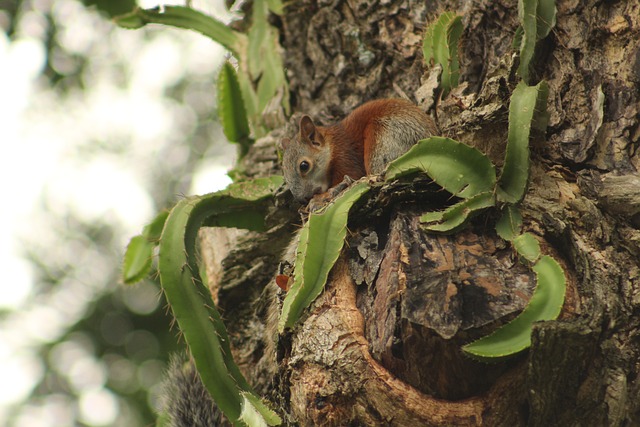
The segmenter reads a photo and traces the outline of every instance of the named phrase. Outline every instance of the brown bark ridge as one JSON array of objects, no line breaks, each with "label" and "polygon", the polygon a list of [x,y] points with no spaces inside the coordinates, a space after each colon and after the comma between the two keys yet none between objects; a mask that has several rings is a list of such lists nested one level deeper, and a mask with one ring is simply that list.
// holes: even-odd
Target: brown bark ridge
[{"label": "brown bark ridge", "polygon": [[[521,206],[526,229],[539,239],[545,251],[561,262],[567,274],[569,289],[561,318],[534,326],[531,349],[513,358],[486,365],[461,354],[460,346],[487,333],[516,316],[532,294],[533,278],[509,247],[492,232],[495,219],[491,213],[477,217],[466,231],[449,236],[428,235],[417,225],[418,214],[448,201],[431,192],[432,200],[418,197],[419,182],[388,190],[383,187],[365,203],[356,206],[347,244],[322,294],[292,331],[278,338],[271,328],[282,294],[272,282],[284,250],[298,222],[286,194],[281,195],[269,221],[276,226],[268,233],[231,239],[220,270],[213,266],[217,243],[203,238],[202,251],[210,273],[210,283],[229,328],[237,361],[256,389],[270,400],[289,425],[348,425],[625,426],[640,424],[640,158],[640,1],[558,1],[557,26],[541,45],[534,76],[549,82],[549,128],[532,142],[532,163],[529,190]],[[499,165],[504,154],[509,98],[518,80],[511,43],[517,26],[516,2],[479,0],[438,2],[349,0],[319,1],[302,0],[288,5],[284,15],[278,19],[294,110],[310,114],[322,124],[341,118],[359,104],[374,98],[406,96],[424,105],[438,120],[443,134],[482,149]],[[460,47],[461,83],[446,99],[433,103],[434,76],[422,58],[421,45],[424,28],[444,10],[455,10],[463,17],[464,32]],[[260,175],[278,170],[273,134],[254,148],[245,161],[248,174]]]}]

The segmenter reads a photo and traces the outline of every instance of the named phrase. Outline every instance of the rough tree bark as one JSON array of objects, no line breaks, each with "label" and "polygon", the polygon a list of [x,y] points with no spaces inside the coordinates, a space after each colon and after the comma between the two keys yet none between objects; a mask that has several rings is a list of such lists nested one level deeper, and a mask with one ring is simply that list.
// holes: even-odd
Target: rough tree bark
[{"label": "rough tree bark", "polygon": [[[514,317],[528,302],[534,284],[530,273],[492,229],[495,218],[483,216],[466,231],[447,237],[426,234],[418,228],[417,217],[430,203],[411,196],[417,186],[396,189],[358,208],[347,246],[332,273],[326,289],[292,333],[277,338],[267,326],[280,298],[273,282],[281,255],[300,220],[289,196],[280,197],[271,222],[278,225],[265,235],[238,233],[225,246],[220,243],[220,231],[205,230],[202,246],[211,286],[229,328],[239,365],[260,393],[271,399],[290,425],[460,425],[603,426],[640,425],[640,154],[640,1],[557,0],[557,25],[544,45],[535,76],[548,81],[550,122],[546,134],[533,141],[530,187],[521,209],[526,226],[565,267],[570,288],[560,320],[535,325],[530,350],[515,358],[488,366],[462,356],[459,346]],[[499,164],[506,143],[508,99],[517,82],[511,44],[517,25],[516,1],[479,0],[431,2],[403,0],[293,1],[274,23],[279,27],[294,108],[327,123],[340,118],[366,100],[383,97],[409,97],[436,117],[443,134],[480,148]],[[461,44],[461,86],[435,106],[429,92],[433,87],[420,50],[424,28],[445,9],[459,12],[465,28]],[[255,146],[244,164],[250,176],[279,173],[274,143],[283,130],[278,130]]]}]

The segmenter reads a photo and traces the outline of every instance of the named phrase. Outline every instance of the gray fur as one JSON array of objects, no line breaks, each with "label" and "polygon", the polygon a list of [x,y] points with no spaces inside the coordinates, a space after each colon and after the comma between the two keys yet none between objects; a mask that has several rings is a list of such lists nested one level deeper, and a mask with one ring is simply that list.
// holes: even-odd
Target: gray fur
[{"label": "gray fur", "polygon": [[183,356],[177,354],[172,356],[167,374],[162,386],[161,407],[161,413],[167,420],[167,426],[174,427],[210,427],[222,425],[222,415],[203,384],[192,361]]},{"label": "gray fur", "polygon": [[[331,152],[330,146],[327,143],[319,147],[314,146],[296,139],[290,142],[283,147],[283,171],[285,182],[295,198],[301,202],[307,202],[313,195],[326,192],[330,185],[330,178],[328,174]],[[299,165],[302,160],[308,161],[311,166],[310,170],[303,176],[300,171]]]},{"label": "gray fur", "polygon": [[371,174],[381,174],[389,163],[408,151],[416,142],[434,134],[433,129],[430,128],[430,122],[411,116],[394,115],[396,116],[389,116],[379,120],[377,124],[382,127],[382,131],[379,135],[379,140],[377,146],[377,150],[373,152],[370,159],[369,168]]}]

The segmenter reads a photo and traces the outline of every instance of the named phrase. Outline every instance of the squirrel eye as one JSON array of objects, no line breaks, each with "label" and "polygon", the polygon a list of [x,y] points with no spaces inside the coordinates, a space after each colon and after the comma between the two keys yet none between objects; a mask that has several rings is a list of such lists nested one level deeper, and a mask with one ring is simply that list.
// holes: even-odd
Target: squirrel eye
[{"label": "squirrel eye", "polygon": [[299,165],[299,168],[302,173],[306,173],[309,169],[310,168],[310,164],[306,161],[301,161]]}]

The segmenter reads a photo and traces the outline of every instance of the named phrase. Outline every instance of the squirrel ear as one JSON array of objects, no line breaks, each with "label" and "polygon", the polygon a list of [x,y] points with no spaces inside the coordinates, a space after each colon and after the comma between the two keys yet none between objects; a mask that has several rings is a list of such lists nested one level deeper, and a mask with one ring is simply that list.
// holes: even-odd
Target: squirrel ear
[{"label": "squirrel ear", "polygon": [[312,120],[308,115],[304,115],[300,121],[300,135],[303,140],[307,140],[313,143],[316,132],[316,128]]},{"label": "squirrel ear", "polygon": [[291,140],[290,139],[285,137],[286,138],[283,138],[277,142],[277,149],[280,151],[285,151],[289,146],[291,142]]}]

